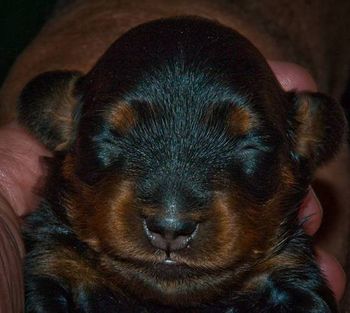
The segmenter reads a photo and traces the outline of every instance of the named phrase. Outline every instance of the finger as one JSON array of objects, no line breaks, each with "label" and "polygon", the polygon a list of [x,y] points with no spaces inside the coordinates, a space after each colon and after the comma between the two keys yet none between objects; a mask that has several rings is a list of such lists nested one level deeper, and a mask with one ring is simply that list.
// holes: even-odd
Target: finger
[{"label": "finger", "polygon": [[322,219],[323,213],[322,207],[314,192],[311,187],[301,206],[299,212],[299,220],[302,222],[305,232],[310,235],[314,235],[320,227]]},{"label": "finger", "polygon": [[[315,82],[310,74],[307,70],[296,64],[284,62],[270,61],[269,64],[281,85],[286,90],[293,90],[293,89],[301,91],[306,90],[313,91],[317,91],[317,87]],[[322,217],[322,208],[313,191],[310,190],[300,209],[299,216],[300,219],[303,224],[305,231],[310,235],[314,235],[320,226]]]},{"label": "finger", "polygon": [[317,91],[317,87],[315,82],[309,72],[304,68],[296,64],[286,62],[268,61],[270,66],[277,78],[284,90],[289,91],[295,89],[299,91]]},{"label": "finger", "polygon": [[331,288],[338,302],[340,301],[343,295],[345,290],[346,280],[346,276],[344,271],[342,267],[339,263],[333,256],[318,248],[316,250],[316,258],[321,270],[325,276],[328,282],[329,287]]},{"label": "finger", "polygon": [[45,169],[42,165],[41,156],[50,156],[50,153],[31,136],[14,122],[0,129],[0,190],[5,198],[14,209],[17,216],[22,216],[36,207],[39,197],[35,194],[34,190],[39,178],[43,175]]},{"label": "finger", "polygon": [[[295,64],[271,61],[269,63],[281,85],[286,91],[292,90],[294,89],[300,91],[317,91],[317,87],[315,82],[309,73],[303,68]],[[317,249],[317,261],[328,282],[330,287],[333,291],[338,302],[340,301],[345,289],[346,279],[344,270],[334,257],[320,249]],[[312,235],[317,231],[320,226],[322,218],[322,208],[317,198],[312,190],[310,190],[301,207],[299,215],[300,219],[305,221],[304,226],[306,233]]]}]

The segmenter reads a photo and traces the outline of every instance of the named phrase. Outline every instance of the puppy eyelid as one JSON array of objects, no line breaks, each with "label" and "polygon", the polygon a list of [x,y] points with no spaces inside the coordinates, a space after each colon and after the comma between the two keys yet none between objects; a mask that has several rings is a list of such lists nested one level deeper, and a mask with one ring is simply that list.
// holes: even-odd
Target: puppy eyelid
[{"label": "puppy eyelid", "polygon": [[272,148],[270,147],[254,145],[255,144],[246,144],[248,145],[244,145],[241,149],[241,151],[248,152],[246,151],[250,151],[255,152],[253,151],[262,152],[271,152]]},{"label": "puppy eyelid", "polygon": [[259,152],[268,153],[275,152],[278,147],[280,142],[274,138],[269,135],[259,135],[255,133],[251,133],[242,140],[238,148],[242,151],[255,151]]}]

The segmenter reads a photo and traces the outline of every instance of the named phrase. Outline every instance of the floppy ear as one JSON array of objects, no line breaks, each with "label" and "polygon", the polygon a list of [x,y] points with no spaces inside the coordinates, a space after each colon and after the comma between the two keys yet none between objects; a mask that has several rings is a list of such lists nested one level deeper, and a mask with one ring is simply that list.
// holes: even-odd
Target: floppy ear
[{"label": "floppy ear", "polygon": [[63,151],[68,149],[75,137],[75,128],[79,114],[79,103],[76,91],[76,85],[82,75],[80,72],[60,71],[53,71],[41,74],[29,82],[25,87],[21,93],[17,107],[18,121],[24,126],[51,151]]},{"label": "floppy ear", "polygon": [[294,144],[292,153],[294,158],[301,162],[306,162],[311,172],[316,168],[333,157],[343,141],[346,127],[346,119],[342,107],[333,99],[321,93],[302,92],[304,93],[290,93],[291,99],[293,103],[290,122],[292,129],[291,133]]}]

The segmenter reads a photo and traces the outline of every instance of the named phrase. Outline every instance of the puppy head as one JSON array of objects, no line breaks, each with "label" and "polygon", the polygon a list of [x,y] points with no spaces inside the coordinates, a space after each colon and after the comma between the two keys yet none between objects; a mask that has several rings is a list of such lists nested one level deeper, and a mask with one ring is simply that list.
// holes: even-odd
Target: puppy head
[{"label": "puppy head", "polygon": [[113,44],[86,76],[68,72],[45,73],[30,82],[23,92],[19,103],[19,118],[47,147],[65,154],[61,169],[69,187],[66,206],[72,226],[79,237],[100,254],[101,269],[113,284],[124,287],[141,298],[176,304],[191,304],[212,299],[230,288],[239,288],[256,261],[267,256],[280,239],[281,221],[295,211],[311,180],[315,168],[332,156],[337,149],[344,131],[344,118],[340,107],[326,96],[318,93],[287,93],[282,90],[262,56],[247,40],[232,30],[208,20],[187,17],[154,21],[132,29]]}]

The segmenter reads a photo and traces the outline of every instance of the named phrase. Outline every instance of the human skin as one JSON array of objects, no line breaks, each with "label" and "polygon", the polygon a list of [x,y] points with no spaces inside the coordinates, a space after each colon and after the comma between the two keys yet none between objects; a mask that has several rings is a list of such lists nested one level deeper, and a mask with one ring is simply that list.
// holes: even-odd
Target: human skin
[{"label": "human skin", "polygon": [[[40,201],[39,190],[44,182],[46,169],[42,157],[50,157],[51,153],[22,128],[13,122],[0,129],[0,312],[13,313],[23,312],[22,260],[25,253],[20,228],[23,218],[35,209]],[[301,90],[317,91],[316,84],[308,72],[295,64],[280,62],[270,62],[270,65],[283,88],[287,90]],[[324,273],[338,301],[340,300],[345,288],[345,274],[338,262],[330,255],[316,247],[317,257],[320,267]],[[322,216],[322,208],[311,188],[300,209],[300,219],[308,218],[304,226],[306,232],[312,236],[316,233],[321,224]]]}]

